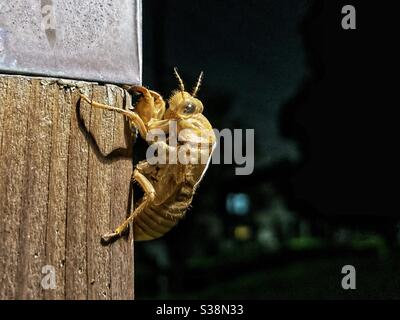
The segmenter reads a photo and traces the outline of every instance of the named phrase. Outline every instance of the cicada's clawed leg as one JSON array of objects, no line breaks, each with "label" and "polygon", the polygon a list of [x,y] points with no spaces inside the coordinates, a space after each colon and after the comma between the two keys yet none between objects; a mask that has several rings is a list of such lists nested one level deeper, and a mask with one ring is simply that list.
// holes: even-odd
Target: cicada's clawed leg
[{"label": "cicada's clawed leg", "polygon": [[153,186],[147,178],[141,173],[140,173],[138,169],[135,169],[132,176],[133,180],[137,181],[142,188],[145,194],[144,194],[142,202],[140,204],[130,215],[114,232],[106,234],[101,237],[104,242],[110,242],[111,239],[118,237],[127,229],[129,225],[150,203],[154,201],[155,197],[155,190]]},{"label": "cicada's clawed leg", "polygon": [[152,120],[161,120],[165,114],[166,106],[165,102],[160,94],[154,91],[152,91],[144,87],[140,86],[132,86],[128,92],[133,93],[131,92],[139,93],[142,95],[136,104],[135,108],[136,112],[140,115],[146,124]]},{"label": "cicada's clawed leg", "polygon": [[114,107],[99,103],[95,102],[91,100],[87,97],[81,94],[81,98],[93,107],[105,110],[113,111],[121,114],[128,118],[134,125],[138,130],[140,134],[143,139],[146,139],[147,134],[147,130],[146,126],[143,121],[139,116],[137,113],[119,108]]},{"label": "cicada's clawed leg", "polygon": [[158,93],[154,91],[150,90],[145,87],[141,86],[133,86],[127,91],[131,93],[134,92],[143,94],[143,96],[147,103],[152,104],[154,103],[159,104],[164,104],[164,101],[161,95]]},{"label": "cicada's clawed leg", "polygon": [[154,100],[154,95],[152,95],[152,91],[151,91],[146,88],[142,86],[132,86],[129,90],[128,92],[133,93],[131,92],[141,93],[147,104],[153,104]]}]

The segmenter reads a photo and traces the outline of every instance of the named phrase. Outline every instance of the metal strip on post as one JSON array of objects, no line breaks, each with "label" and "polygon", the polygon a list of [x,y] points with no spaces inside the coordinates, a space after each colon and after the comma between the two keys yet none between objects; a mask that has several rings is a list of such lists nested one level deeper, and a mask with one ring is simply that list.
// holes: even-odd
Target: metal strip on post
[{"label": "metal strip on post", "polygon": [[7,73],[56,77],[96,81],[106,83],[129,84],[140,84],[142,71],[142,18],[141,0],[38,0],[31,1],[21,0],[0,0],[0,72]]}]

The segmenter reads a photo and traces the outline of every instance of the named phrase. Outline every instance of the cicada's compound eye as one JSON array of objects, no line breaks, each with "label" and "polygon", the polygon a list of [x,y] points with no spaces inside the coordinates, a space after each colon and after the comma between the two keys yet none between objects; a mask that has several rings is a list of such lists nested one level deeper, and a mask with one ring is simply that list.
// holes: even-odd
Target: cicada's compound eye
[{"label": "cicada's compound eye", "polygon": [[186,114],[189,115],[194,113],[196,110],[196,105],[192,102],[189,102],[185,103],[183,111],[185,115]]}]

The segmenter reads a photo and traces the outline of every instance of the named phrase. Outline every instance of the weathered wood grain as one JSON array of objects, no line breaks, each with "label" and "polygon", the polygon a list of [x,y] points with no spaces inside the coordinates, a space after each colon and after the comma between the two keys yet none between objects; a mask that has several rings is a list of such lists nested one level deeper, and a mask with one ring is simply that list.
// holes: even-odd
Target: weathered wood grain
[{"label": "weathered wood grain", "polygon": [[[110,112],[94,109],[85,103],[80,103],[77,90],[59,85],[52,81],[16,76],[0,76],[0,299],[133,299],[133,255],[132,234],[107,247],[100,244],[100,234],[110,231],[124,219],[130,207],[130,182],[132,163],[130,159],[131,139],[123,116]],[[124,108],[127,97],[123,90],[115,86],[84,83],[83,91],[97,101]],[[55,268],[56,284],[55,289],[44,289],[41,283],[44,276],[41,269],[45,266],[51,266]]]}]

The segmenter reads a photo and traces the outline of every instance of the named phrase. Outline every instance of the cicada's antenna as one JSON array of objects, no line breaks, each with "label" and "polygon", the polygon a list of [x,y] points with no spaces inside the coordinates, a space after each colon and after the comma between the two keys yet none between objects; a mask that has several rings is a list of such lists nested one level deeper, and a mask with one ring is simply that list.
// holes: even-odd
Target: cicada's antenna
[{"label": "cicada's antenna", "polygon": [[174,67],[174,73],[179,83],[179,89],[181,92],[183,94],[185,90],[184,83],[180,76],[176,67]]},{"label": "cicada's antenna", "polygon": [[204,73],[202,72],[204,71],[202,71],[199,76],[197,83],[193,90],[192,95],[194,97],[196,97],[197,94],[200,89],[202,82]]}]

